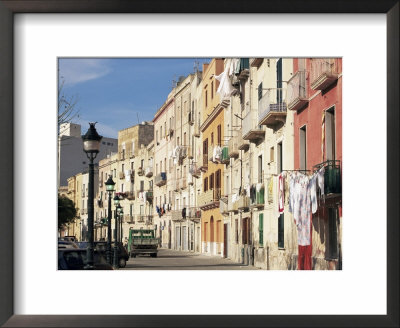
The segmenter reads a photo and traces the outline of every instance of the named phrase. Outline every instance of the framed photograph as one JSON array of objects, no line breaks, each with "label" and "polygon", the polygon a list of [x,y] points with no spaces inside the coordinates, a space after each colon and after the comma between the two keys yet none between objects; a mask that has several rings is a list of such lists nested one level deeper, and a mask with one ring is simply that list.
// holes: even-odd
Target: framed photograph
[{"label": "framed photograph", "polygon": [[[399,115],[399,1],[310,1],[303,4],[293,0],[261,2],[201,2],[188,4],[182,1],[93,1],[89,2],[53,1],[4,1],[0,2],[0,76],[1,135],[5,151],[1,157],[0,176],[5,185],[0,192],[2,211],[0,222],[0,251],[2,262],[0,273],[0,324],[5,327],[69,326],[73,327],[138,326],[238,326],[295,327],[354,326],[395,327],[399,326],[398,247]],[[67,271],[57,270],[55,219],[57,215],[57,116],[56,112],[59,60],[77,58],[244,58],[339,58],[343,76],[343,207],[343,260],[338,271],[218,270],[177,271],[173,270]],[[168,228],[159,226],[159,234],[167,234]],[[322,123],[329,125],[331,111]],[[115,116],[119,113],[115,108],[110,110]],[[102,228],[96,232],[101,240]]]}]

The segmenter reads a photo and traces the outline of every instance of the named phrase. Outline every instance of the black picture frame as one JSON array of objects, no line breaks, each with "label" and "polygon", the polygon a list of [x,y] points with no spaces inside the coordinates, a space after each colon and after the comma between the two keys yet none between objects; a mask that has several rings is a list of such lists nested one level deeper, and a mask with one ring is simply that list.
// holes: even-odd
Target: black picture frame
[{"label": "black picture frame", "polygon": [[[250,327],[350,327],[399,327],[399,163],[399,1],[393,0],[346,0],[334,1],[310,0],[306,1],[288,0],[259,1],[254,0],[214,1],[206,0],[194,2],[179,0],[166,1],[162,0],[145,1],[107,0],[80,1],[66,0],[40,0],[36,1],[0,0],[0,134],[3,146],[3,153],[0,159],[0,180],[2,184],[0,191],[1,212],[0,225],[0,324],[6,327],[114,327],[164,326],[187,327],[209,326]],[[15,13],[157,13],[385,13],[387,18],[387,203],[387,315],[371,315],[367,316],[353,315],[306,315],[302,316],[296,315],[281,316],[277,315],[247,315],[233,316],[217,315],[210,318],[204,315],[178,315],[166,316],[162,315],[138,316],[120,315],[116,316],[64,315],[14,315],[13,278],[13,208],[14,194],[13,179],[14,172],[13,153],[13,135],[19,131],[13,127],[13,18]]]}]

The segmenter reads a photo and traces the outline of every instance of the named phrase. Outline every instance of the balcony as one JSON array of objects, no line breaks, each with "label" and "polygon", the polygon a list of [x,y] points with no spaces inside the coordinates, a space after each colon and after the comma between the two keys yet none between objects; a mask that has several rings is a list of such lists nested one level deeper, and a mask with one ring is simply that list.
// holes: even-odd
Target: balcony
[{"label": "balcony", "polygon": [[256,196],[254,200],[252,201],[250,206],[254,208],[263,208],[265,203],[264,198],[265,189],[263,185],[258,192],[257,190],[256,192]]},{"label": "balcony", "polygon": [[153,176],[153,168],[152,166],[148,166],[147,168],[146,166],[145,172],[145,176],[149,178]]},{"label": "balcony", "polygon": [[194,148],[190,146],[188,147],[187,148],[187,156],[189,159],[193,159],[194,155]]},{"label": "balcony", "polygon": [[153,219],[152,215],[137,214],[139,215],[135,215],[135,221],[138,223],[142,223],[151,224],[153,223],[149,223],[153,221]]},{"label": "balcony", "polygon": [[228,198],[228,212],[232,212],[237,213],[238,211],[238,203],[237,201],[233,202],[232,199],[232,195],[229,195]]},{"label": "balcony", "polygon": [[269,127],[273,127],[279,122],[285,122],[287,112],[286,97],[286,89],[278,88],[273,89],[268,89],[261,99],[259,100],[258,107],[258,112],[259,116],[258,120],[260,125],[266,125]]},{"label": "balcony", "polygon": [[175,180],[174,190],[175,192],[179,192],[180,190],[180,180],[181,179],[177,178]]},{"label": "balcony", "polygon": [[143,176],[144,174],[144,169],[141,167],[139,167],[137,173],[139,176]]},{"label": "balcony", "polygon": [[187,187],[187,178],[188,180],[187,176],[184,176],[184,177],[180,179],[180,188],[182,189],[186,189]]},{"label": "balcony", "polygon": [[316,90],[324,90],[335,82],[336,82],[339,76],[339,63],[338,65],[339,59],[337,58],[313,58],[311,60],[310,83],[311,89]]},{"label": "balcony", "polygon": [[244,140],[242,136],[242,130],[241,128],[238,132],[237,141],[239,151],[240,150],[245,150],[245,151],[249,149],[250,145],[250,144],[248,140]]},{"label": "balcony", "polygon": [[238,139],[238,137],[236,136],[232,136],[228,143],[228,156],[231,158],[235,158],[239,157]]},{"label": "balcony", "polygon": [[313,167],[314,171],[317,171],[324,167],[324,194],[326,198],[329,198],[341,195],[342,190],[341,185],[341,175],[340,160],[328,160],[317,165]]},{"label": "balcony", "polygon": [[124,172],[119,172],[119,179],[124,179],[125,177],[125,176]]},{"label": "balcony", "polygon": [[150,190],[146,192],[146,201],[150,202],[151,204],[153,200],[153,192],[154,191]]},{"label": "balcony", "polygon": [[128,191],[130,192],[126,192],[126,198],[129,200],[134,200],[135,198],[135,192],[133,191]]},{"label": "balcony", "polygon": [[191,125],[195,124],[194,123],[194,113],[190,112],[188,114],[188,123]]},{"label": "balcony", "polygon": [[208,154],[202,154],[202,156],[200,158],[200,162],[201,166],[199,168],[202,172],[206,172],[208,169]]},{"label": "balcony", "polygon": [[200,125],[195,125],[194,128],[193,135],[196,137],[200,137]]},{"label": "balcony", "polygon": [[257,120],[255,113],[252,112],[254,111],[249,110],[247,114],[244,118],[242,122],[242,137],[244,140],[248,140],[251,142],[257,142],[264,137],[265,133],[265,131],[258,125]]},{"label": "balcony", "polygon": [[158,174],[157,174],[154,179],[154,184],[160,187],[166,184],[167,180],[167,176],[166,172],[162,172]]},{"label": "balcony", "polygon": [[250,61],[250,65],[251,67],[255,67],[259,68],[261,65],[264,59],[262,58],[251,58]]},{"label": "balcony", "polygon": [[220,162],[223,164],[228,164],[230,163],[229,148],[227,146],[223,146],[225,147],[222,147],[222,154]]},{"label": "balcony", "polygon": [[186,208],[186,215],[189,219],[194,220],[196,221],[201,219],[201,212],[200,208],[196,207],[190,207]]},{"label": "balcony", "polygon": [[200,178],[201,174],[201,172],[200,168],[198,168],[196,164],[192,163],[194,164],[190,164],[189,171],[189,172],[192,176],[196,178]]},{"label": "balcony", "polygon": [[237,206],[238,210],[248,211],[250,206],[250,198],[247,196],[243,195],[241,196],[240,196],[237,202]]},{"label": "balcony", "polygon": [[128,215],[124,215],[124,222],[126,223],[133,224],[135,223],[134,216],[127,214]]},{"label": "balcony", "polygon": [[229,215],[228,206],[228,198],[226,197],[221,197],[220,202],[220,210],[221,214],[225,216]]},{"label": "balcony", "polygon": [[192,174],[189,173],[187,177],[187,183],[188,185],[192,185],[194,184],[194,180]]},{"label": "balcony", "polygon": [[303,108],[308,104],[308,100],[306,82],[306,71],[299,71],[288,81],[287,98],[287,109],[296,111]]},{"label": "balcony", "polygon": [[186,159],[187,153],[187,149],[188,151],[187,147],[180,147],[179,154],[179,160],[182,161],[185,157]]},{"label": "balcony", "polygon": [[219,188],[214,188],[202,193],[198,196],[198,204],[202,211],[203,210],[207,210],[219,207],[219,200],[221,196],[221,189]]}]

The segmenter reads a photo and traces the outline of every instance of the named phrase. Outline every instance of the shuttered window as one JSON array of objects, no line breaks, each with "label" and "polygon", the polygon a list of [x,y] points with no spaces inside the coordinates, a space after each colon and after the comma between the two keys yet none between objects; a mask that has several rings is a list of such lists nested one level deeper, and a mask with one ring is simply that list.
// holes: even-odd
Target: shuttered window
[{"label": "shuttered window", "polygon": [[262,90],[263,92],[262,86],[262,82],[261,82],[258,87],[258,99],[259,101],[262,97]]},{"label": "shuttered window", "polygon": [[262,247],[263,245],[263,213],[260,213],[259,216],[259,243]]},{"label": "shuttered window", "polygon": [[284,215],[283,213],[279,216],[278,223],[278,248],[284,248]]}]

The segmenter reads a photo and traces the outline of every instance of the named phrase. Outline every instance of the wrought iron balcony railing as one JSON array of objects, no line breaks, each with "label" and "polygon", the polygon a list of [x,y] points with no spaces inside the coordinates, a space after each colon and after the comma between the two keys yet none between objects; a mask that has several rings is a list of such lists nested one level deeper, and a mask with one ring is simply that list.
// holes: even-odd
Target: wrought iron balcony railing
[{"label": "wrought iron balcony railing", "polygon": [[260,125],[273,126],[279,122],[284,122],[286,118],[287,111],[286,96],[286,89],[282,88],[273,88],[265,90],[266,92],[259,101],[258,106],[258,121]]},{"label": "wrought iron balcony railing", "polygon": [[287,106],[289,110],[298,110],[304,107],[308,104],[307,88],[306,81],[306,71],[297,71],[293,76],[288,82],[287,93]]}]

